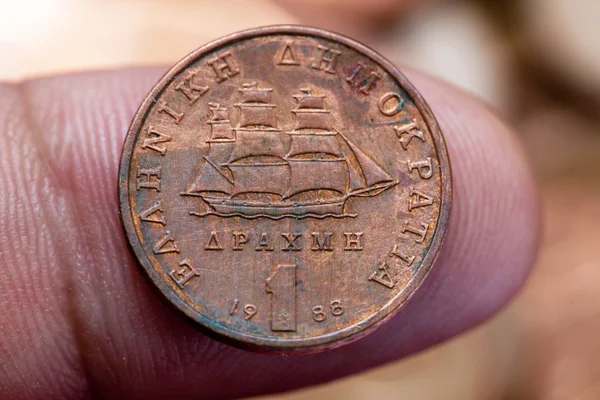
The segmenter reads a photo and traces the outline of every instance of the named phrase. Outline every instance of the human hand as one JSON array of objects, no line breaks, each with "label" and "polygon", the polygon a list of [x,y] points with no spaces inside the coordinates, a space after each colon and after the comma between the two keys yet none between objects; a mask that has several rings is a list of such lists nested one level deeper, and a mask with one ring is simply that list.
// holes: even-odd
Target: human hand
[{"label": "human hand", "polygon": [[0,86],[1,166],[0,227],[0,397],[9,399],[70,398],[226,398],[286,390],[330,380],[411,354],[445,340],[489,318],[519,290],[533,262],[538,242],[538,204],[534,182],[522,151],[511,131],[479,101],[441,82],[412,71],[406,73],[431,106],[446,137],[454,178],[454,200],[448,235],[440,255],[427,280],[400,314],[364,339],[330,352],[300,356],[262,355],[235,349],[206,337],[158,298],[131,257],[119,221],[116,187],[118,161],[124,136],[137,106],[163,70],[159,68],[140,68],[68,75]]}]

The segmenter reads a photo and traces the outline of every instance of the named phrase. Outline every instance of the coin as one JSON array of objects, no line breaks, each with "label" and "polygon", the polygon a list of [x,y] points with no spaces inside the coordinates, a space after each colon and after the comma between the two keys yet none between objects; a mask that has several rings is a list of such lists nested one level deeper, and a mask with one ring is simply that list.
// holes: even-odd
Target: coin
[{"label": "coin", "polygon": [[119,171],[119,199],[123,223],[131,247],[144,270],[166,299],[207,331],[232,344],[255,350],[290,351],[316,351],[338,346],[365,335],[401,309],[429,273],[446,232],[451,202],[451,178],[449,161],[442,134],[428,106],[408,80],[391,63],[367,47],[341,35],[314,28],[294,26],[270,26],[233,34],[201,47],[174,66],[151,91],[136,114],[125,141]]}]

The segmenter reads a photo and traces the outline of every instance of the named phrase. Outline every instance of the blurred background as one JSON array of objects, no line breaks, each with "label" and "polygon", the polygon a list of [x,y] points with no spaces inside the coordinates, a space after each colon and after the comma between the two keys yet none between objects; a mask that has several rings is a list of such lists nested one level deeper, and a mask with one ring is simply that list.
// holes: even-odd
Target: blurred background
[{"label": "blurred background", "polygon": [[159,64],[170,65],[207,41],[245,28],[278,23],[302,23],[334,30],[366,43],[399,65],[422,69],[479,96],[494,107],[518,131],[529,154],[540,182],[544,212],[544,233],[541,251],[535,270],[522,293],[493,320],[445,344],[396,363],[320,387],[269,397],[288,400],[385,398],[462,400],[515,399],[600,399],[600,162],[600,0],[250,0],[222,1],[146,0],[0,0],[0,80],[17,80],[56,73],[134,65]]}]

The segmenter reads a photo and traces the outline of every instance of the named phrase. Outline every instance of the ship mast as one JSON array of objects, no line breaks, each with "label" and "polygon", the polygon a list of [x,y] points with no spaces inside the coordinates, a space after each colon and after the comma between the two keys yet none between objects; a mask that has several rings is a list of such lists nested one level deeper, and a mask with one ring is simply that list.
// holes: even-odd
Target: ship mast
[{"label": "ship mast", "polygon": [[299,90],[301,93],[293,96],[296,101],[296,107],[292,112],[295,116],[295,127],[291,134],[305,134],[310,133],[328,135],[336,135],[332,130],[331,113],[326,106],[326,97],[323,95],[313,95],[310,88],[304,88]]},{"label": "ship mast", "polygon": [[206,141],[210,147],[198,175],[184,195],[201,197],[214,210],[207,214],[226,216],[250,215],[255,216],[325,215],[332,213],[337,216],[343,216],[344,203],[351,197],[368,197],[375,196],[398,183],[373,160],[340,132],[333,128],[331,111],[327,107],[325,95],[313,94],[310,89],[301,89],[300,93],[293,96],[297,105],[292,111],[295,123],[292,130],[285,133],[277,126],[276,105],[272,103],[272,88],[258,88],[257,82],[242,85],[239,100],[235,105],[238,110],[237,126],[232,127],[227,108],[218,103],[208,103],[212,115],[207,122],[210,127],[210,135]]},{"label": "ship mast", "polygon": [[235,163],[244,158],[250,157],[271,156],[283,159],[285,152],[285,142],[281,130],[277,128],[277,122],[276,105],[272,103],[272,88],[258,88],[257,82],[243,84],[239,91],[241,98],[239,102],[234,104],[239,111],[237,124],[235,129],[236,137],[236,144],[228,163]]},{"label": "ship mast", "polygon": [[310,89],[300,89],[301,93],[293,96],[296,101],[296,108],[291,110],[295,118],[294,129],[286,133],[292,138],[292,143],[289,151],[287,157],[294,157],[300,155],[312,155],[315,157],[324,155],[328,155],[337,158],[341,158],[342,154],[339,144],[335,136],[338,133],[332,128],[331,113],[326,106],[326,97],[323,95],[313,95]]},{"label": "ship mast", "polygon": [[233,184],[226,170],[221,166],[229,157],[235,142],[234,132],[229,119],[227,108],[218,103],[209,103],[209,109],[213,114],[207,123],[211,128],[209,137],[206,141],[209,145],[209,152],[205,157],[200,172],[188,190],[188,194],[200,196],[216,196],[216,193],[226,194],[230,194],[232,190]]},{"label": "ship mast", "polygon": [[234,104],[239,111],[238,122],[235,129],[236,137],[236,144],[226,165],[232,171],[234,186],[232,196],[244,195],[261,196],[265,194],[275,194],[281,197],[287,192],[290,182],[290,168],[284,159],[286,152],[286,138],[282,131],[277,126],[276,105],[272,103],[272,88],[259,88],[256,82],[243,84],[239,90],[240,101]]},{"label": "ship mast", "polygon": [[[291,137],[291,145],[286,157],[292,171],[292,184],[288,197],[302,192],[315,191],[315,201],[320,202],[321,190],[334,190],[345,196],[347,191],[348,171],[348,166],[342,152],[338,139],[336,138],[337,132],[333,130],[331,118],[331,111],[326,108],[326,95],[314,95],[310,88],[300,89],[300,94],[292,95],[296,102],[296,108],[292,110],[295,118],[294,129],[286,133]],[[307,176],[312,177],[307,180]]]},{"label": "ship mast", "polygon": [[227,108],[218,103],[209,103],[209,109],[213,114],[210,120],[207,122],[211,128],[210,138],[205,141],[209,143],[228,142],[235,142],[234,132],[231,126],[227,110]]},{"label": "ship mast", "polygon": [[235,132],[232,128],[228,113],[228,109],[219,103],[209,103],[209,109],[213,114],[207,123],[210,127],[210,136],[206,141],[210,147],[207,159],[219,166],[226,162],[229,158],[235,143]]}]

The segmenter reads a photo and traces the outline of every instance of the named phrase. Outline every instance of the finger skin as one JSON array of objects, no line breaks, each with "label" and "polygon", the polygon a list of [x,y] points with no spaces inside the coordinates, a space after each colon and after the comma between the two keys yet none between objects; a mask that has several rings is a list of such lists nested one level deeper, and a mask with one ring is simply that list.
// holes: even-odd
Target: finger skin
[{"label": "finger skin", "polygon": [[160,68],[139,68],[45,78],[16,85],[0,85],[0,216],[2,223],[0,230],[0,398],[22,399],[56,398],[73,399],[93,397],[117,399],[204,398],[225,398],[279,391],[330,380],[411,354],[451,337],[489,318],[515,294],[526,278],[535,257],[539,231],[537,195],[531,173],[518,142],[508,128],[478,100],[419,73],[410,72],[409,77],[429,103],[445,135],[454,177],[454,196],[448,236],[432,272],[406,308],[398,316],[364,339],[330,352],[300,356],[278,356],[257,354],[235,349],[207,337],[161,300],[145,279],[128,250],[119,219],[116,191],[118,163],[124,136],[136,108],[164,70]]}]

